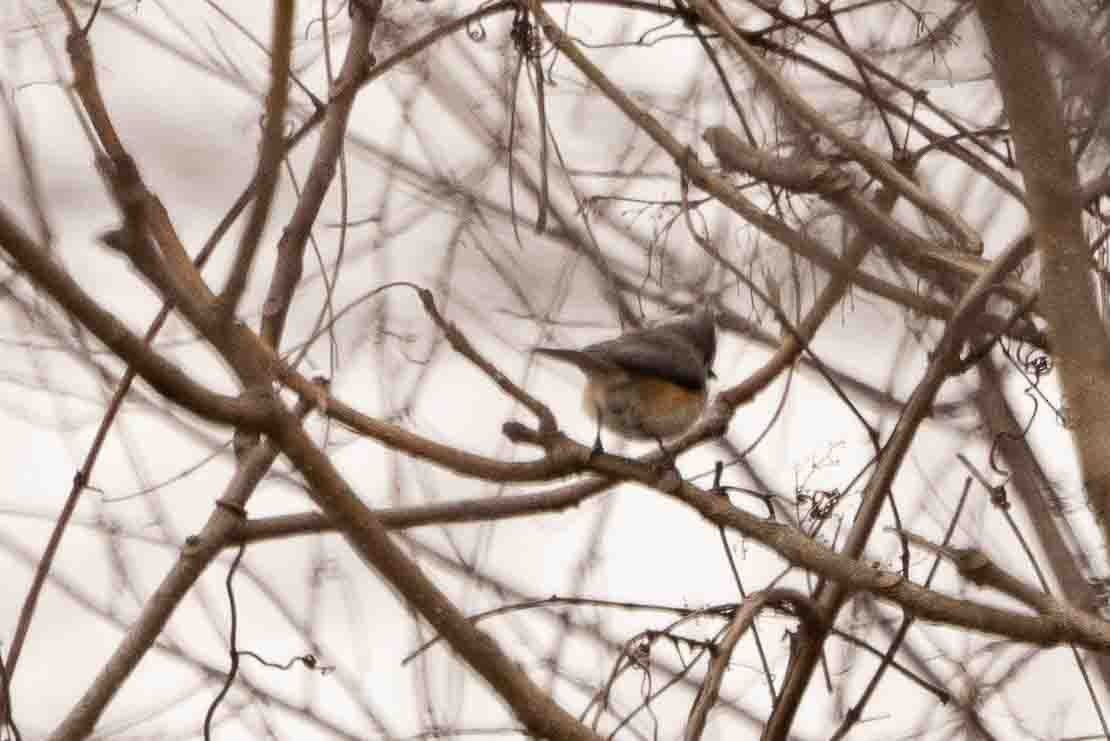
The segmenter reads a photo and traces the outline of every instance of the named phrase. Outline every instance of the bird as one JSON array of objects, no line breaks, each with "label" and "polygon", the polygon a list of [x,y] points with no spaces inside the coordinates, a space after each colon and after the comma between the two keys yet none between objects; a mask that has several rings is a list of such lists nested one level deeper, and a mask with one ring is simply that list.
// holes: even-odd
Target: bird
[{"label": "bird", "polygon": [[615,338],[576,349],[535,347],[536,353],[573,365],[583,372],[587,381],[582,395],[585,412],[597,421],[598,427],[591,455],[602,453],[601,427],[633,440],[655,440],[664,451],[663,440],[679,435],[691,427],[703,413],[708,397],[708,380],[715,377],[712,368],[716,352],[716,329],[712,313],[707,309],[649,328],[630,331]]}]

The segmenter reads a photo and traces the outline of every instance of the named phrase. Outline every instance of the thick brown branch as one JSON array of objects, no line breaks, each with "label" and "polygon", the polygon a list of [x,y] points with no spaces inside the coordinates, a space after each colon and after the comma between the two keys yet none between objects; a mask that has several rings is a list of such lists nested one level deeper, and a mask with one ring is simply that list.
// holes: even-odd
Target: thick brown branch
[{"label": "thick brown branch", "polygon": [[1086,493],[1102,529],[1104,548],[1110,549],[1110,344],[1092,289],[1089,268],[1089,249],[1081,221],[1081,195],[1066,122],[1037,37],[1030,30],[1038,27],[1026,3],[979,2],[978,9],[992,52],[993,70],[1013,132],[1018,164],[1024,177],[1034,238],[1042,263],[1041,302],[1063,388],[1068,426],[1077,449]]},{"label": "thick brown branch", "polygon": [[[732,505],[726,498],[661,472],[657,466],[603,453],[590,459],[590,468],[603,476],[637,482],[685,503],[712,523],[735,531],[763,544],[797,567],[809,570],[833,584],[840,595],[845,596],[858,591],[868,591],[880,599],[896,603],[919,619],[1001,635],[1017,640],[1045,646],[1071,642],[1099,651],[1110,651],[1110,622],[1051,598],[1041,616],[951,597],[913,583],[897,573],[879,568],[864,558],[853,558],[827,547],[790,525],[760,518]],[[828,609],[822,608],[819,624],[829,626]],[[589,449],[578,445],[582,458],[588,458]],[[800,642],[802,646],[820,643],[813,640]]]}]

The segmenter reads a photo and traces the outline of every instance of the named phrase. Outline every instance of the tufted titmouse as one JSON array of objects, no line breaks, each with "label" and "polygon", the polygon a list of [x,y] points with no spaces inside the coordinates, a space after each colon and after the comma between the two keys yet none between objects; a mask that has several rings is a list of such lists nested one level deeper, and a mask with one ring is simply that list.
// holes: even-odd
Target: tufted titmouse
[{"label": "tufted titmouse", "polygon": [[587,380],[583,400],[586,412],[599,423],[593,452],[601,452],[600,426],[605,427],[630,439],[654,439],[662,445],[662,439],[680,434],[691,426],[701,414],[707,401],[707,379],[714,376],[712,368],[716,350],[716,331],[711,312],[704,310],[690,316],[654,327],[630,332],[614,339],[590,345],[580,350],[539,347],[534,351],[574,365],[585,373]]}]

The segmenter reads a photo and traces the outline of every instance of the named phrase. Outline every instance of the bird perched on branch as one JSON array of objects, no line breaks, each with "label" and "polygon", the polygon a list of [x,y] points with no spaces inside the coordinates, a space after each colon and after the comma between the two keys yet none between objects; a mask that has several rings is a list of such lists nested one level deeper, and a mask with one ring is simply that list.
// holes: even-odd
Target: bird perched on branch
[{"label": "bird perched on branch", "polygon": [[599,423],[592,453],[602,453],[601,426],[634,440],[654,439],[662,446],[662,440],[683,433],[700,417],[708,397],[707,380],[715,376],[712,369],[716,351],[716,330],[711,311],[703,311],[650,328],[631,331],[616,338],[577,349],[538,347],[535,352],[574,365],[585,374],[587,382],[583,395],[584,410]]}]

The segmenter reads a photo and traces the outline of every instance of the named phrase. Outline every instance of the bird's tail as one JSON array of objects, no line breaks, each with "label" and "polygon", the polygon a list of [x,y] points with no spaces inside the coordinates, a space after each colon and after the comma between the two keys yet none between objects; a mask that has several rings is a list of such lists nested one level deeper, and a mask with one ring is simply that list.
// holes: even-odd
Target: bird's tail
[{"label": "bird's tail", "polygon": [[533,352],[543,355],[571,364],[587,373],[613,371],[613,366],[591,353],[580,350],[544,347],[536,347]]}]

